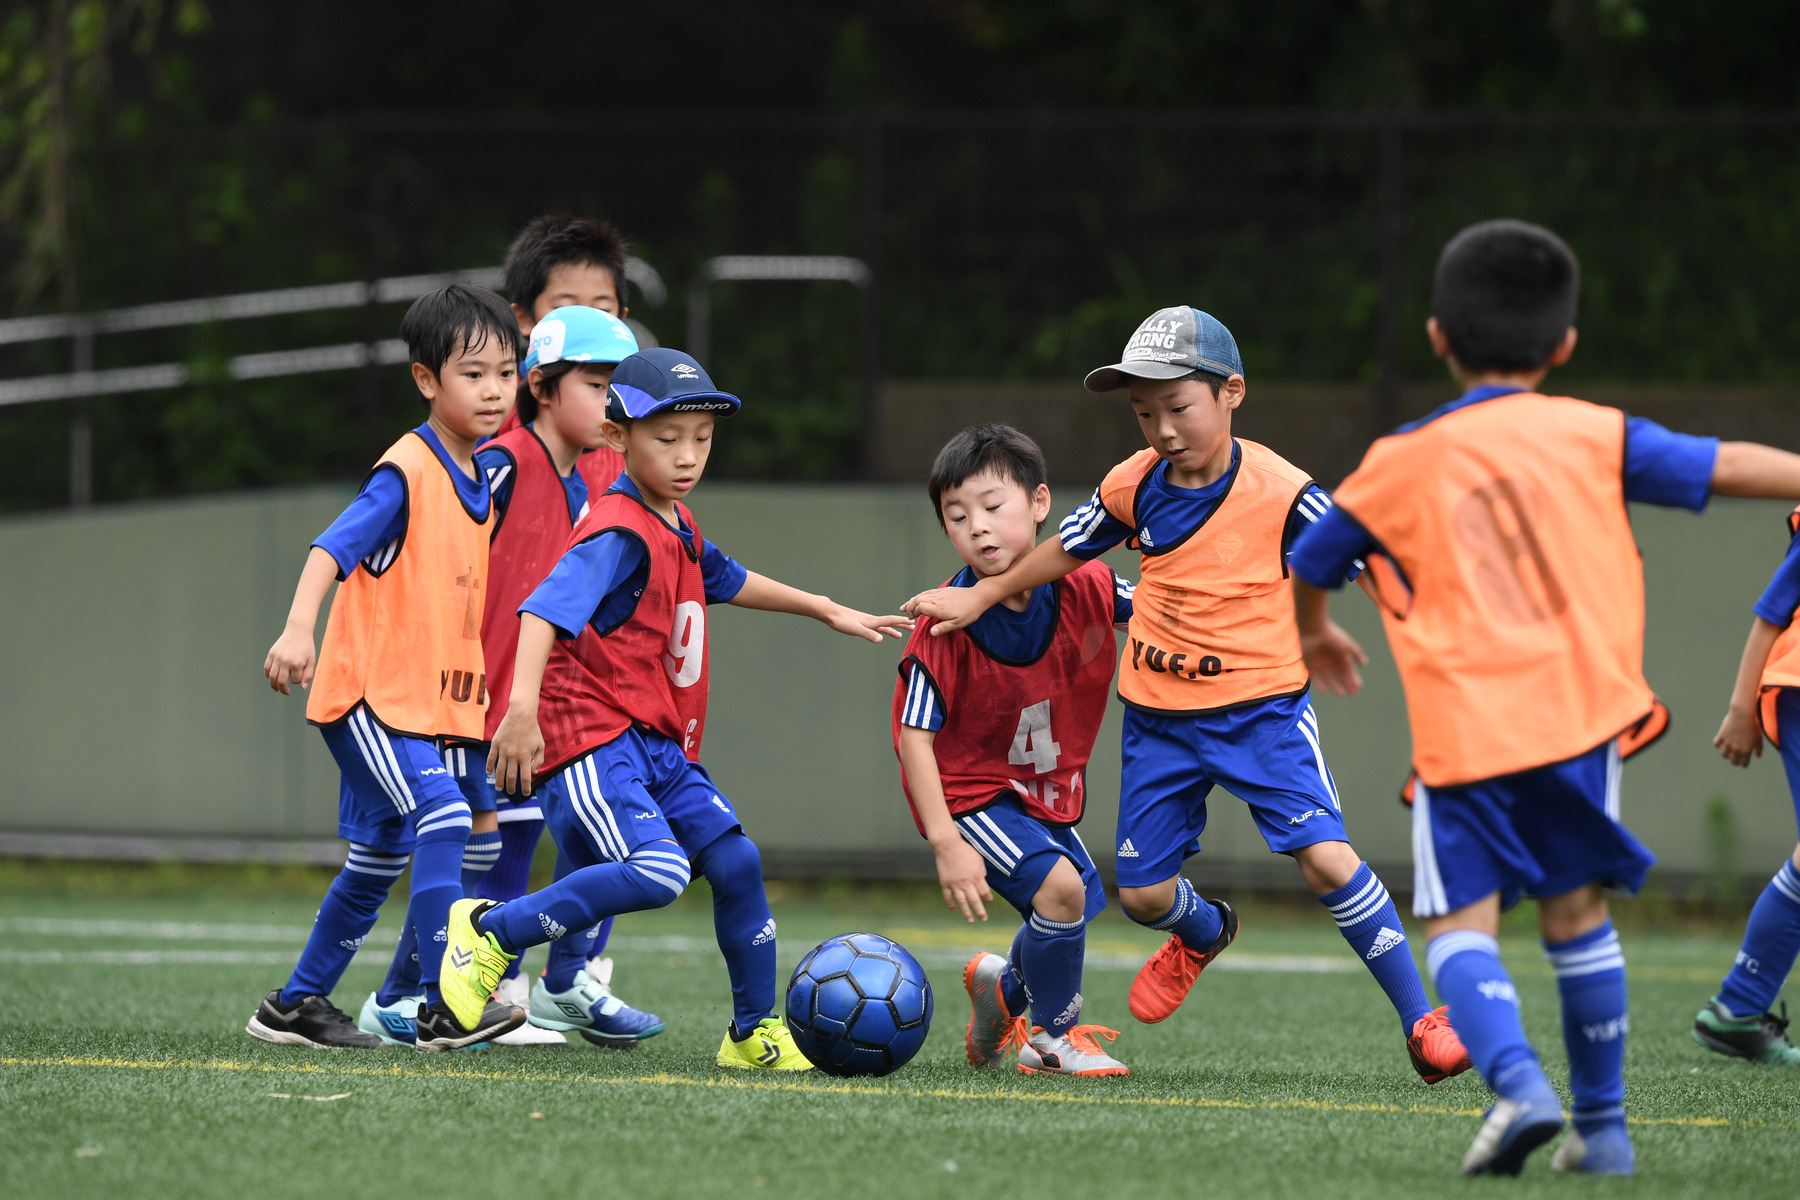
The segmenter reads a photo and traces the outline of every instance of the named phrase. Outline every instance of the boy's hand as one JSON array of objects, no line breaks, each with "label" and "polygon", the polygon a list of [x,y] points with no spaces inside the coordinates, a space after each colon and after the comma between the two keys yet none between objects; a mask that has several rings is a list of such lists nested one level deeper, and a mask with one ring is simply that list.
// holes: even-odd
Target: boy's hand
[{"label": "boy's hand", "polygon": [[315,671],[316,653],[310,630],[288,628],[275,642],[265,658],[264,673],[272,689],[285,695],[291,694],[291,685],[297,684],[304,689],[309,687]]},{"label": "boy's hand", "polygon": [[1367,656],[1355,639],[1334,622],[1327,620],[1317,634],[1303,634],[1301,640],[1304,660],[1314,680],[1328,692],[1338,696],[1355,695],[1363,685],[1359,667],[1367,662]]},{"label": "boy's hand", "polygon": [[978,918],[985,923],[988,919],[983,903],[993,898],[986,882],[986,863],[978,853],[959,837],[934,846],[941,888],[948,907],[954,913],[959,907],[966,921],[972,924]]},{"label": "boy's hand", "polygon": [[495,734],[486,766],[497,790],[510,795],[531,795],[534,773],[544,760],[545,744],[535,715],[510,706]]},{"label": "boy's hand", "polygon": [[824,623],[838,632],[880,644],[886,635],[901,640],[912,630],[913,622],[905,616],[898,615],[876,616],[834,604],[824,617]]},{"label": "boy's hand", "polygon": [[1753,756],[1759,756],[1762,752],[1763,734],[1758,717],[1754,711],[1732,706],[1728,711],[1718,733],[1713,740],[1714,746],[1719,749],[1726,760],[1739,767],[1746,767]]},{"label": "boy's hand", "polygon": [[968,626],[980,617],[990,605],[981,601],[974,588],[949,587],[933,589],[918,594],[901,606],[904,612],[914,617],[927,616],[934,618],[936,622],[931,631],[932,636],[940,636]]}]

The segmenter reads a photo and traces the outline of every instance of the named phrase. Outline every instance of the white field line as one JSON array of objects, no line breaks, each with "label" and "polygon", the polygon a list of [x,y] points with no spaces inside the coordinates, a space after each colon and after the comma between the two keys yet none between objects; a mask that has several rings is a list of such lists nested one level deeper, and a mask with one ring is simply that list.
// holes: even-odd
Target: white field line
[{"label": "white field line", "polygon": [[[67,938],[121,937],[157,941],[183,940],[303,944],[311,931],[307,926],[190,923],[42,918],[0,918],[0,933]],[[289,951],[223,951],[139,949],[135,950],[0,950],[0,962],[26,964],[164,965],[177,964],[262,965],[289,962],[293,956]],[[1354,973],[1361,969],[1354,957],[1260,954],[1239,952],[1219,958],[1208,970],[1306,974]],[[606,950],[657,954],[710,955],[720,952],[713,939],[679,936],[625,936],[612,937]],[[923,966],[935,969],[960,968],[980,945],[924,947],[914,953]],[[1100,971],[1137,971],[1144,959],[1130,955],[1089,954],[1085,966]],[[364,946],[392,946],[398,933],[384,937],[373,933]],[[798,962],[798,951],[789,956],[790,941],[782,946],[784,964]]]}]

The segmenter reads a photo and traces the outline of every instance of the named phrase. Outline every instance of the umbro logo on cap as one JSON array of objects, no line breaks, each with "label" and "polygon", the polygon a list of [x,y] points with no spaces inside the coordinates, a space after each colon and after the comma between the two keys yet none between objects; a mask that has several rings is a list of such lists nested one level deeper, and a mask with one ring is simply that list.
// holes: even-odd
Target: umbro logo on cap
[{"label": "umbro logo on cap", "polygon": [[684,362],[673,365],[670,369],[671,373],[679,378],[687,380],[695,380],[699,378],[699,372],[694,365]]}]

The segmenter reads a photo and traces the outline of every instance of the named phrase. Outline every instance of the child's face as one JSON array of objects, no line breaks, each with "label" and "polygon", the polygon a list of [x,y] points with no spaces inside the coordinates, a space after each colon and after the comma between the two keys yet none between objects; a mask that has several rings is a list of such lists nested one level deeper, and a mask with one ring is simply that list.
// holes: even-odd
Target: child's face
[{"label": "child's face", "polygon": [[1230,437],[1230,413],[1243,402],[1244,382],[1240,375],[1233,375],[1223,384],[1216,398],[1208,384],[1198,379],[1171,381],[1132,379],[1129,385],[1130,402],[1148,444],[1177,471],[1201,471]]},{"label": "child's face", "polygon": [[553,309],[565,306],[582,306],[596,308],[622,318],[630,311],[621,305],[618,284],[609,268],[595,263],[564,263],[551,268],[544,288],[534,300],[529,312],[516,303],[512,305],[522,330],[527,333]]},{"label": "child's face", "polygon": [[1048,516],[1051,500],[1049,489],[1041,484],[1031,493],[1021,484],[992,471],[984,471],[940,492],[940,512],[947,535],[961,558],[982,578],[1003,573],[1036,546],[1038,524]]},{"label": "child's face", "polygon": [[663,413],[624,424],[605,422],[606,442],[625,458],[628,471],[641,489],[663,500],[685,500],[702,475],[711,449],[715,420],[711,413]]},{"label": "child's face", "polygon": [[562,437],[585,448],[593,449],[607,444],[604,430],[607,390],[616,364],[580,364],[562,375],[545,390],[541,385],[541,369],[533,367],[530,380],[540,405],[540,420],[549,420]]},{"label": "child's face", "polygon": [[471,439],[494,436],[510,408],[516,392],[517,370],[514,348],[499,337],[489,335],[477,346],[464,345],[435,373],[418,362],[411,366],[416,384],[429,402],[433,417],[454,435]]}]

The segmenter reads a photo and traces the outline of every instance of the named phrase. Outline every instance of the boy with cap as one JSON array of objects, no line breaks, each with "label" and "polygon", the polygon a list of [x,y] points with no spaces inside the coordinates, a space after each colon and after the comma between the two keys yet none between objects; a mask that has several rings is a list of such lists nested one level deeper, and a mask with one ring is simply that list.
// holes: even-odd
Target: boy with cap
[{"label": "boy with cap", "polygon": [[1529,1154],[1563,1128],[1562,1106],[1522,1028],[1517,996],[1495,941],[1501,912],[1527,893],[1539,901],[1538,920],[1561,999],[1575,1129],[1555,1153],[1553,1170],[1631,1175],[1635,1160],[1623,1113],[1626,968],[1602,887],[1637,890],[1654,858],[1619,821],[1619,738],[1657,708],[1642,671],[1644,587],[1627,501],[1702,510],[1710,493],[1800,499],[1800,456],[1757,445],[1682,435],[1613,409],[1536,392],[1546,373],[1572,356],[1579,269],[1571,250],[1547,228],[1504,219],[1468,227],[1446,244],[1435,270],[1428,338],[1465,394],[1373,443],[1360,466],[1339,486],[1336,506],[1302,535],[1292,555],[1294,601],[1307,662],[1324,687],[1340,695],[1359,689],[1362,649],[1328,617],[1328,595],[1355,561],[1366,562],[1407,698],[1412,738],[1415,914],[1426,919],[1428,966],[1482,1077],[1498,1097],[1461,1165],[1464,1173],[1518,1174]]},{"label": "boy with cap", "polygon": [[[488,482],[495,511],[481,637],[488,679],[488,702],[482,744],[452,747],[444,756],[475,816],[464,860],[464,896],[513,900],[527,891],[525,871],[509,872],[498,881],[480,863],[491,864],[501,851],[501,829],[524,826],[533,847],[544,822],[536,799],[500,797],[486,774],[488,743],[505,712],[518,630],[517,606],[540,584],[567,545],[571,531],[588,509],[588,489],[575,464],[602,442],[606,395],[614,365],[637,350],[635,337],[622,322],[595,307],[571,306],[551,310],[534,328],[522,370],[528,383],[517,410],[526,423],[482,445],[474,459]],[[495,1039],[501,1045],[566,1045],[563,1031],[573,1030],[597,1045],[626,1049],[663,1030],[661,1019],[628,1007],[585,970],[592,930],[553,942],[546,971],[534,992],[512,963],[496,994],[503,1003],[530,1008],[530,1023]],[[405,933],[387,980],[364,1004],[358,1026],[390,1043],[411,1042],[419,962]]]},{"label": "boy with cap", "polygon": [[877,643],[910,627],[904,617],[867,615],[746,571],[703,537],[684,502],[705,470],[716,414],[733,415],[741,405],[681,351],[658,348],[629,355],[612,374],[605,427],[607,440],[624,459],[625,471],[572,532],[568,550],[523,605],[508,710],[494,736],[489,765],[499,789],[531,794],[534,775],[548,776],[541,798],[564,872],[550,887],[511,902],[461,901],[453,910],[444,964],[447,1002],[458,1012],[480,1011],[513,955],[612,915],[667,905],[685,889],[692,871],[705,875],[713,891],[716,932],[732,983],[734,1015],[717,1055],[719,1066],[800,1071],[810,1067],[776,1016],[776,926],[763,889],[759,853],[698,759],[705,726],[709,656],[705,607],[711,602],[811,616],[844,633]]},{"label": "boy with cap", "polygon": [[[494,514],[487,482],[472,458],[479,439],[492,435],[511,401],[518,353],[517,328],[499,297],[486,289],[454,285],[420,297],[401,322],[415,381],[430,418],[390,447],[366,478],[354,502],[312,545],[283,632],[263,666],[271,687],[286,695],[295,684],[312,689],[306,709],[341,769],[339,833],[351,843],[348,859],[320,906],[310,938],[287,984],[267,994],[246,1029],[262,1041],[327,1048],[379,1048],[383,1043],[330,1003],[329,995],[372,927],[391,884],[413,860],[408,925],[421,952],[423,1001],[416,1011],[414,1043],[418,1050],[452,1049],[488,1040],[525,1022],[524,1010],[497,1003],[465,1008],[459,1021],[439,996],[438,960],[451,903],[462,895],[460,870],[471,822],[470,807],[444,768],[446,748],[480,742],[487,696],[479,620]],[[334,579],[341,581],[331,607],[323,648],[315,660],[313,637],[317,611]]]},{"label": "boy with cap", "polygon": [[1117,864],[1120,903],[1133,921],[1172,935],[1140,971],[1130,991],[1130,1009],[1141,1022],[1158,1022],[1174,1014],[1205,967],[1237,937],[1238,917],[1225,901],[1202,899],[1180,871],[1185,858],[1199,851],[1208,795],[1218,783],[1246,801],[1271,851],[1289,855],[1396,1008],[1414,1069],[1429,1084],[1466,1070],[1469,1062],[1442,1012],[1430,1009],[1393,902],[1381,882],[1347,843],[1337,791],[1325,760],[1288,597],[1287,556],[1295,535],[1331,509],[1331,498],[1301,471],[1263,446],[1231,436],[1231,414],[1245,399],[1245,381],[1237,345],[1226,327],[1206,313],[1184,306],[1159,310],[1139,326],[1119,363],[1090,372],[1084,386],[1097,393],[1125,389],[1149,447],[1111,470],[1090,500],[1062,522],[1060,537],[1043,543],[1009,570],[966,587],[925,592],[904,606],[909,614],[936,617],[935,636],[968,626],[1001,598],[1067,576],[1108,549],[1128,541],[1141,552],[1143,565],[1120,663],[1119,697],[1125,704]]}]

